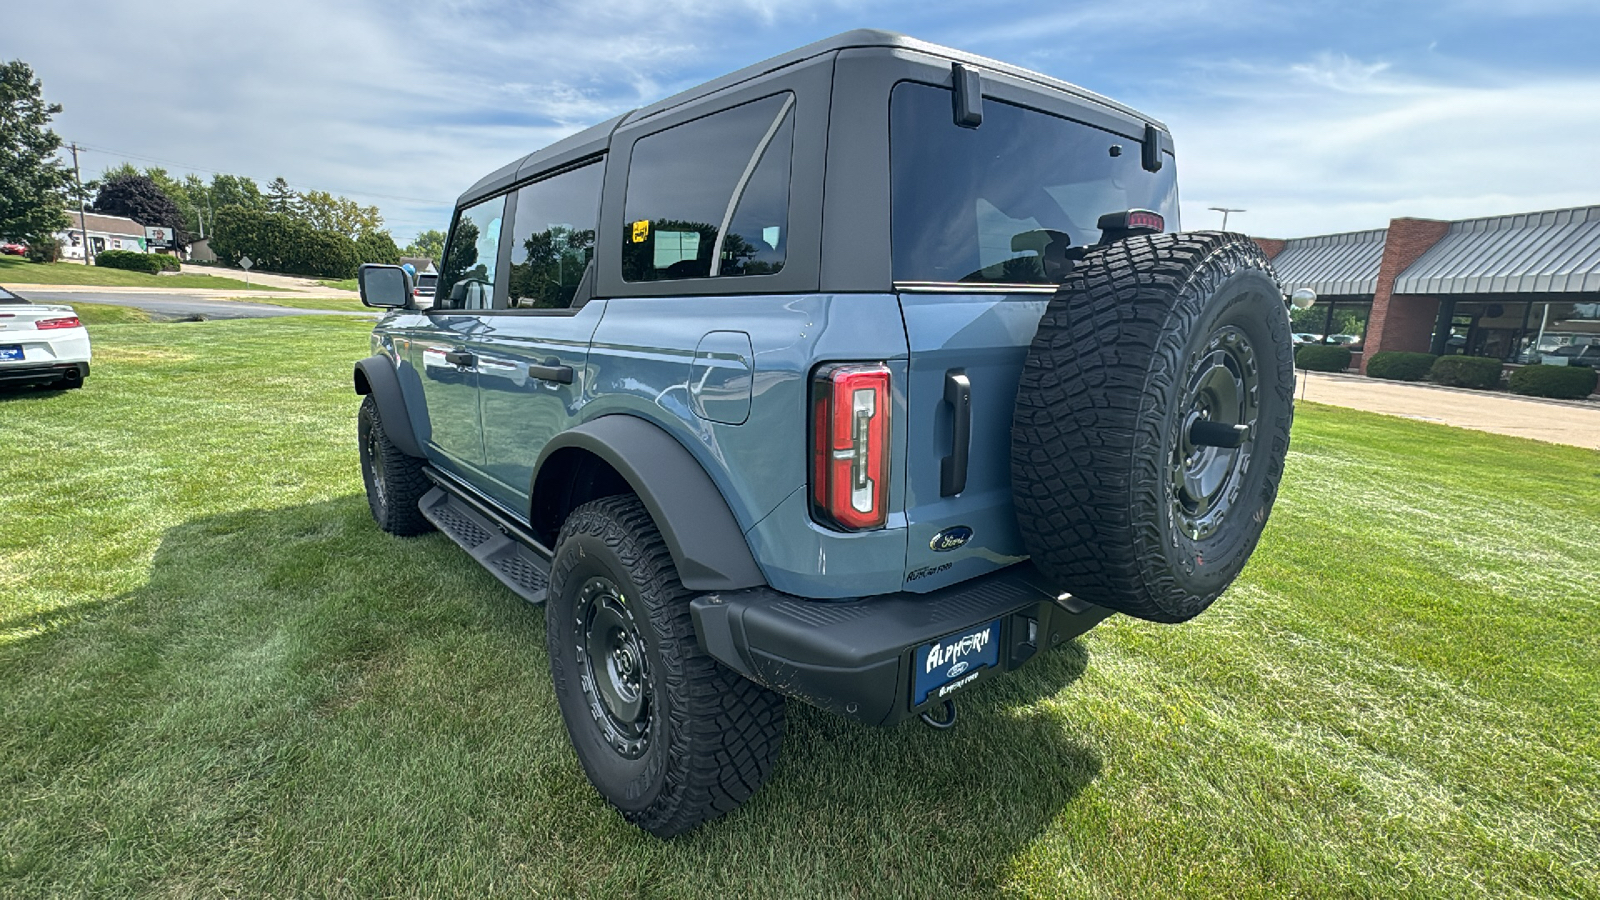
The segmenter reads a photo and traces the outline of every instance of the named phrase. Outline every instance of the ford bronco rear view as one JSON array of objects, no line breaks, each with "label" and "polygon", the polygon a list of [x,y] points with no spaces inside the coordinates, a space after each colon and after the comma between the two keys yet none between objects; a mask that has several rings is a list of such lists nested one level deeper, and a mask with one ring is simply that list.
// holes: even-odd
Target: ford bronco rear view
[{"label": "ford bronco rear view", "polygon": [[767,778],[779,753],[787,697],[875,726],[915,717],[942,728],[954,724],[959,693],[1080,635],[1112,613],[1177,623],[1201,613],[1237,576],[1255,547],[1276,496],[1292,421],[1292,346],[1284,297],[1263,254],[1243,235],[1179,231],[1173,142],[1163,125],[1110,100],[1027,70],[883,32],[854,31],[794,51],[598,125],[494,171],[463,194],[453,216],[432,308],[419,309],[402,268],[364,266],[362,300],[388,309],[355,371],[360,455],[371,510],[382,530],[402,536],[440,529],[512,590],[545,608],[551,678],[576,755],[594,786],[632,822],[662,837],[680,833],[743,804]]}]

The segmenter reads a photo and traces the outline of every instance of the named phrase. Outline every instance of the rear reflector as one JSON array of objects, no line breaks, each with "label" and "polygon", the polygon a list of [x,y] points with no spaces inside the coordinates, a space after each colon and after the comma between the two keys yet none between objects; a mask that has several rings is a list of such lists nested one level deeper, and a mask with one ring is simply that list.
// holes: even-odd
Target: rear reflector
[{"label": "rear reflector", "polygon": [[36,328],[42,330],[81,327],[82,323],[76,316],[60,318],[38,320],[35,324]]},{"label": "rear reflector", "polygon": [[890,373],[886,365],[830,365],[819,370],[812,381],[811,511],[816,522],[842,530],[857,531],[884,527],[887,516],[890,450]]}]

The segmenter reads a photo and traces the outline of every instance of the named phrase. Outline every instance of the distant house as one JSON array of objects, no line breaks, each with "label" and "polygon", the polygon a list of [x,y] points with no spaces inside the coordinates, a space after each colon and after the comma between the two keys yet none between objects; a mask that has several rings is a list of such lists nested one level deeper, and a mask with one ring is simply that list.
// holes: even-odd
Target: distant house
[{"label": "distant house", "polygon": [[201,238],[191,243],[186,260],[198,263],[213,263],[218,261],[218,257],[209,245],[210,238]]},{"label": "distant house", "polygon": [[416,270],[417,274],[424,274],[437,273],[434,268],[432,259],[427,257],[401,257],[400,265],[412,264]]},{"label": "distant house", "polygon": [[80,214],[75,210],[68,210],[71,223],[67,230],[56,235],[62,246],[62,257],[70,259],[85,259],[84,229],[88,232],[86,241],[95,254],[113,249],[136,252],[148,252],[144,234],[144,226],[129,218],[93,213],[83,213],[83,222],[80,227]]}]

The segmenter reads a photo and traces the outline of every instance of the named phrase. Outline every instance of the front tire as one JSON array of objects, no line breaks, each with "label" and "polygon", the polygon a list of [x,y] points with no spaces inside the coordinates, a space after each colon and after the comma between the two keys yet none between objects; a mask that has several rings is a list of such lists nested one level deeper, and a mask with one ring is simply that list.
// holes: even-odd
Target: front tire
[{"label": "front tire", "polygon": [[637,497],[623,494],[593,501],[576,509],[564,523],[557,543],[546,610],[548,650],[554,687],[571,742],[592,785],[631,822],[661,838],[677,835],[739,807],[765,782],[778,756],[785,722],[783,698],[725,668],[698,647],[687,600],[663,538]]},{"label": "front tire", "polygon": [[375,399],[369,394],[363,399],[358,415],[358,440],[361,465],[369,507],[376,522],[383,531],[400,536],[416,536],[433,530],[433,525],[421,514],[419,502],[431,486],[423,472],[424,461],[405,454],[388,437],[379,418]]}]

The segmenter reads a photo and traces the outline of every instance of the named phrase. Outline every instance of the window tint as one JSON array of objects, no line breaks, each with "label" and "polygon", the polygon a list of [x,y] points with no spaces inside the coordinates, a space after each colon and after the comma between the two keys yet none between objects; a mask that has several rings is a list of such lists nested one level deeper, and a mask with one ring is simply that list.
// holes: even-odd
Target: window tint
[{"label": "window tint", "polygon": [[510,270],[508,274],[508,305],[512,308],[562,309],[572,305],[577,288],[594,256],[595,233],[604,165],[595,163],[523,187],[519,190],[512,235]]},{"label": "window tint", "polygon": [[905,82],[894,87],[891,104],[892,224],[894,280],[907,282],[1047,283],[1043,262],[1046,252],[1091,245],[1099,241],[1098,218],[1107,213],[1143,207],[1163,214],[1170,230],[1178,225],[1175,169],[1170,160],[1155,174],[1142,169],[1139,142],[1074,121],[985,98],[983,123],[975,130],[954,124],[950,89]]},{"label": "window tint", "polygon": [[505,198],[501,196],[477,204],[460,212],[447,247],[435,307],[462,309],[488,309],[492,305]]},{"label": "window tint", "polygon": [[635,143],[630,164],[623,235],[623,276],[628,282],[777,273],[786,260],[790,174],[793,142],[794,95],[785,93],[730,109],[645,137]]}]

